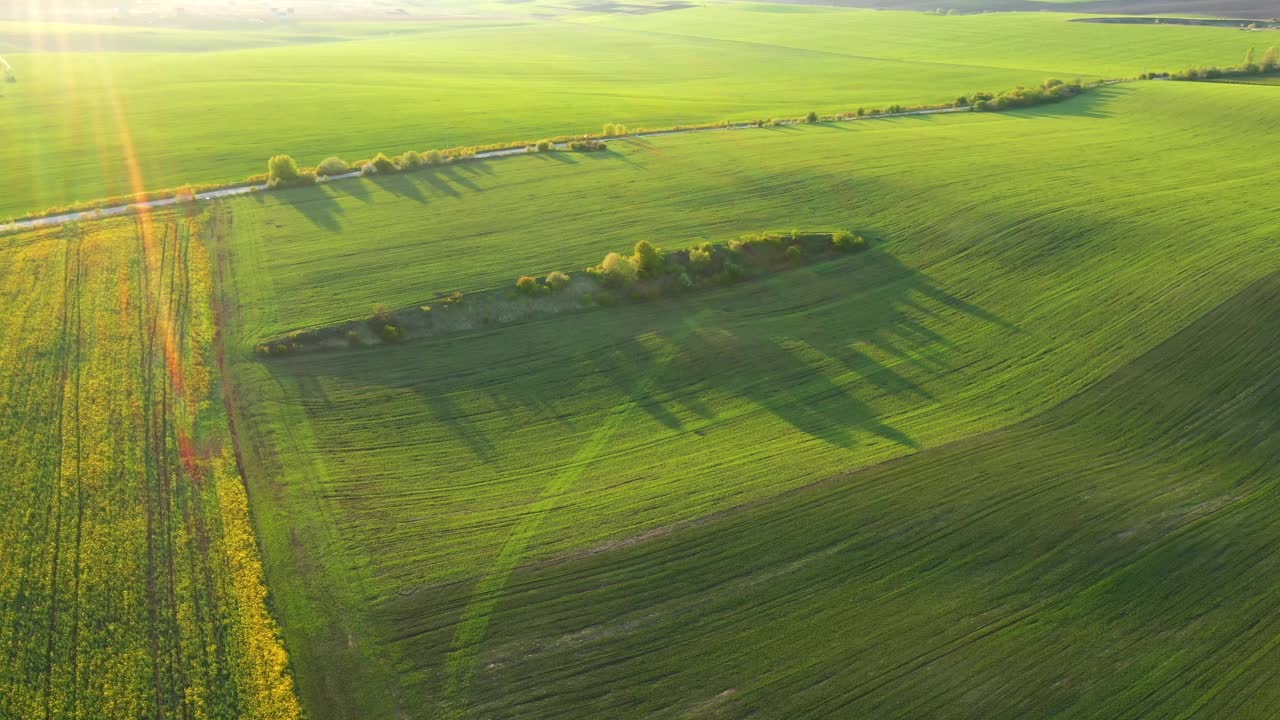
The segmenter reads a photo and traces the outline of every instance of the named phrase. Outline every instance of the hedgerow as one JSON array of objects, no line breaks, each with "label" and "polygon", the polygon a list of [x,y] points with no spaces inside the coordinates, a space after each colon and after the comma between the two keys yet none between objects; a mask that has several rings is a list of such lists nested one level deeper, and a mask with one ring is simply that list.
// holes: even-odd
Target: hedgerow
[{"label": "hedgerow", "polygon": [[457,292],[438,299],[434,304],[396,310],[382,304],[365,320],[330,327],[296,332],[261,344],[258,351],[265,356],[289,355],[309,349],[336,348],[361,345],[367,337],[390,345],[418,335],[479,327],[520,318],[590,306],[606,307],[624,301],[640,301],[707,287],[734,284],[762,274],[790,269],[805,264],[867,249],[867,238],[846,230],[818,231],[747,233],[722,244],[703,242],[687,248],[665,250],[648,241],[638,241],[629,254],[610,252],[599,263],[574,274],[554,270],[543,277],[522,274],[511,289],[489,291],[467,301]]},{"label": "hedgerow", "polygon": [[1222,67],[1215,66],[1191,68],[1173,72],[1153,72],[1141,74],[1140,79],[1166,79],[1180,81],[1190,81],[1209,80],[1267,74],[1280,71],[1280,50],[1273,46],[1266,50],[1260,63],[1255,61],[1254,49],[1250,48],[1241,64],[1236,66]]}]

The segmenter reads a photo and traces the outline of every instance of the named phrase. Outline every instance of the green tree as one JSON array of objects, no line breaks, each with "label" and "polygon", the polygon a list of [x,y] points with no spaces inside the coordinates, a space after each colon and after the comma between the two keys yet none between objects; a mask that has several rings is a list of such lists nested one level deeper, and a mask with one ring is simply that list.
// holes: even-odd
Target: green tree
[{"label": "green tree", "polygon": [[662,260],[661,253],[648,241],[642,240],[635,245],[632,263],[640,277],[651,277],[658,273]]},{"label": "green tree", "polygon": [[298,168],[298,161],[293,159],[293,155],[273,155],[270,160],[266,161],[266,182],[276,181],[276,183],[294,181],[303,173]]},{"label": "green tree", "polygon": [[1248,68],[1255,65],[1255,48],[1251,47],[1246,52],[1242,66],[1244,68]]}]

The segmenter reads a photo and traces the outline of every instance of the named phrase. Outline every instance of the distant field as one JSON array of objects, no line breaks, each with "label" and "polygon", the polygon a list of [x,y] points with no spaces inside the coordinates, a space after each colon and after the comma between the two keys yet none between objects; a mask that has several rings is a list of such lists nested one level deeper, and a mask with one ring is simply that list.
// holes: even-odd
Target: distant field
[{"label": "distant field", "polygon": [[355,161],[377,152],[525,139],[565,132],[597,131],[604,122],[651,125],[788,115],[899,103],[942,102],[974,90],[1036,84],[1049,77],[1135,75],[1146,69],[1237,62],[1256,39],[1235,31],[1207,28],[1111,27],[1065,22],[1068,16],[1029,14],[940,17],[931,15],[748,4],[715,6],[638,15],[597,13],[543,21],[525,17],[390,24],[302,24],[289,28],[191,30],[55,26],[39,29],[14,23],[0,24],[0,51],[16,70],[19,82],[0,87],[0,159],[8,171],[0,198],[0,215],[7,216],[65,203],[192,182],[233,181],[263,170],[265,157],[286,151],[311,164],[335,153]]},{"label": "distant field", "polygon": [[[230,202],[215,211],[215,244],[237,311],[229,328],[253,502],[274,599],[312,716],[613,717],[1118,717],[1140,704],[1158,718],[1201,707],[1231,717],[1270,717],[1276,684],[1269,491],[1276,480],[1270,330],[1276,283],[1253,284],[1280,269],[1272,215],[1280,169],[1259,148],[1280,134],[1280,98],[1269,87],[1141,82],[1030,112],[950,116],[648,139],[593,157],[530,157]],[[436,292],[508,285],[517,274],[580,266],[642,238],[670,246],[762,228],[849,226],[877,238],[870,253],[663,303],[598,310],[392,347],[258,363],[249,353],[260,336],[428,299]],[[1233,296],[1235,305],[1170,338]],[[1214,588],[1235,588],[1216,606],[1204,599]]]},{"label": "distant field", "polygon": [[4,651],[0,656],[0,718],[232,718],[284,720],[300,717],[283,648],[265,604],[265,589],[244,488],[228,436],[214,369],[210,266],[197,220],[165,216],[5,237],[0,244],[0,299],[4,301],[0,370],[0,461],[5,470],[0,486],[0,614]]}]

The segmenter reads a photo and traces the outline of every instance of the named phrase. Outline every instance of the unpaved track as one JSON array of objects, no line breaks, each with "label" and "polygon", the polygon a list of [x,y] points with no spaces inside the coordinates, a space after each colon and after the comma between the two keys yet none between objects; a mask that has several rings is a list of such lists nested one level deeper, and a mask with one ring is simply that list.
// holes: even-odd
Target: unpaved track
[{"label": "unpaved track", "polygon": [[[0,224],[0,233],[20,231],[60,225],[70,222],[94,220],[118,216],[143,208],[156,208],[179,204],[179,198],[165,198],[142,202],[21,220]],[[720,131],[753,129],[760,127],[753,123],[744,123],[718,127],[642,132],[608,138],[600,138],[604,143],[638,137],[650,137]],[[196,194],[197,202],[244,195],[266,190],[265,183],[224,188]],[[969,107],[910,111],[866,116],[861,120],[895,117],[963,112],[970,111]],[[475,153],[474,159],[490,159],[526,154],[530,151],[525,146]],[[362,176],[359,170],[333,176],[321,182],[328,183]],[[802,121],[783,121],[782,125],[804,124]],[[568,143],[557,143],[557,149],[564,149]]]}]

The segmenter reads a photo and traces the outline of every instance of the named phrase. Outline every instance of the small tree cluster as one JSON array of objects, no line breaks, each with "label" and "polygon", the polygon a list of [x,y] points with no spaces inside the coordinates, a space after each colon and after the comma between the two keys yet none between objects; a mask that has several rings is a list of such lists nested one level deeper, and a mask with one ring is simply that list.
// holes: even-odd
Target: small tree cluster
[{"label": "small tree cluster", "polygon": [[1069,84],[1057,79],[1046,80],[1040,87],[1032,88],[1019,87],[999,94],[983,93],[974,93],[964,99],[972,102],[972,109],[976,111],[998,111],[1057,102],[1071,98],[1083,92],[1084,87],[1079,79]]},{"label": "small tree cluster", "polygon": [[325,159],[318,164],[316,168],[316,174],[320,176],[331,177],[344,174],[350,171],[350,167],[347,162],[335,156],[332,156]]},{"label": "small tree cluster", "polygon": [[1280,50],[1273,46],[1267,49],[1260,61],[1255,61],[1255,51],[1253,47],[1247,51],[1240,65],[1232,67],[1221,67],[1213,66],[1190,68],[1175,72],[1152,72],[1141,74],[1140,79],[1150,79],[1163,78],[1182,81],[1210,80],[1275,72],[1280,70]]},{"label": "small tree cluster", "polygon": [[627,134],[627,130],[625,125],[618,123],[606,123],[603,127],[602,134],[606,137],[619,137]]},{"label": "small tree cluster", "polygon": [[599,140],[586,139],[582,140],[575,140],[568,143],[567,147],[570,151],[579,152],[597,152],[607,150],[607,144]]},{"label": "small tree cluster", "polygon": [[273,189],[314,184],[316,176],[312,173],[305,173],[301,171],[296,160],[292,156],[285,154],[274,155],[269,159],[266,180],[267,187]]}]

